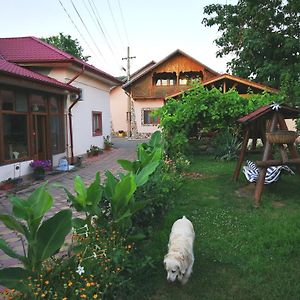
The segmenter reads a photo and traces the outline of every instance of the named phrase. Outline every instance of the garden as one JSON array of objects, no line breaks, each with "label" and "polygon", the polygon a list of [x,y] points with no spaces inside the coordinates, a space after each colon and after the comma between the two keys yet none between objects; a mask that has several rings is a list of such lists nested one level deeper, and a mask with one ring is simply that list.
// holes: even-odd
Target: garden
[{"label": "garden", "polygon": [[[116,176],[108,171],[103,178],[97,173],[93,182],[87,187],[78,175],[74,180],[74,192],[56,183],[55,188],[65,189],[66,199],[72,208],[81,214],[80,218],[74,218],[71,209],[62,210],[46,220],[44,216],[55,202],[46,185],[41,186],[26,199],[21,199],[16,196],[10,198],[13,209],[13,215],[0,215],[0,220],[9,228],[19,233],[23,238],[24,255],[16,254],[4,240],[0,239],[0,248],[8,255],[19,260],[24,267],[0,269],[0,284],[9,288],[5,291],[7,299],[208,299],[297,299],[300,292],[299,276],[300,272],[300,212],[298,176],[282,176],[279,181],[265,188],[260,209],[252,208],[253,185],[240,175],[240,182],[233,182],[232,177],[239,148],[241,135],[235,122],[238,118],[263,105],[272,103],[275,98],[270,94],[257,95],[244,99],[232,90],[224,94],[217,89],[207,90],[200,85],[194,85],[192,89],[184,94],[181,101],[170,99],[160,111],[162,133],[156,131],[148,142],[137,145],[137,157],[136,161],[118,160],[124,171]],[[168,283],[162,261],[167,251],[168,239],[172,223],[185,214],[193,223],[196,234],[194,250],[195,262],[191,280],[184,286]],[[71,239],[71,246],[65,251],[59,251],[67,238]],[[255,161],[257,154],[249,154],[247,158]]]}]

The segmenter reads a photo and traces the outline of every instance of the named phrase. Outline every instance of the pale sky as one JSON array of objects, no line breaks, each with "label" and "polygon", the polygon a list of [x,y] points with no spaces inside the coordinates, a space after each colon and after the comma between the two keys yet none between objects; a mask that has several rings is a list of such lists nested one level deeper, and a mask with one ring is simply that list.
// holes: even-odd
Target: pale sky
[{"label": "pale sky", "polygon": [[[34,36],[39,37],[45,37],[56,35],[60,32],[68,34],[77,39],[84,50],[84,55],[90,55],[89,63],[114,76],[127,75],[120,67],[127,67],[126,62],[122,57],[126,57],[128,44],[130,48],[130,54],[137,57],[131,60],[131,73],[140,68],[152,60],[158,62],[176,49],[180,49],[209,67],[221,73],[226,72],[226,62],[230,58],[216,58],[217,48],[213,41],[218,37],[217,28],[204,27],[202,23],[203,16],[203,8],[207,5],[215,3],[227,4],[236,4],[238,0],[105,0],[0,0],[2,11],[0,22],[0,37]],[[68,13],[74,23],[69,19]]]}]

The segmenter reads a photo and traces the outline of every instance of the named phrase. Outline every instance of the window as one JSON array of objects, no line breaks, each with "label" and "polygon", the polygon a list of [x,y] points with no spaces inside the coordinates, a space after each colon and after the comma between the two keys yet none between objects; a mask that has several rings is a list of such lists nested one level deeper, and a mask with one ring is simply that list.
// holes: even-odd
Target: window
[{"label": "window", "polygon": [[64,132],[65,132],[63,108],[63,102],[58,97],[52,96],[49,98],[50,126],[50,140],[52,153],[57,154],[57,153],[61,153],[65,151],[65,136]]},{"label": "window", "polygon": [[155,109],[145,108],[147,109],[142,109],[142,125],[158,125],[160,122],[160,118],[157,116],[153,116],[153,111],[154,113]]},{"label": "window", "polygon": [[92,123],[93,129],[92,127],[93,132],[93,136],[97,136],[102,135],[102,112],[98,112],[94,111],[92,113]]},{"label": "window", "polygon": [[203,76],[203,75],[201,71],[190,71],[186,72],[180,72],[179,75],[179,85],[185,85],[189,84],[192,80],[197,79],[202,80]]},{"label": "window", "polygon": [[4,148],[4,160],[13,160],[22,158],[28,156],[28,143],[27,134],[28,122],[27,115],[11,114],[4,114],[3,117],[3,125],[2,123],[3,128]]},{"label": "window", "polygon": [[161,73],[154,73],[153,78],[153,84],[157,86],[167,86],[176,85],[176,83],[177,77],[175,72],[165,72]]}]

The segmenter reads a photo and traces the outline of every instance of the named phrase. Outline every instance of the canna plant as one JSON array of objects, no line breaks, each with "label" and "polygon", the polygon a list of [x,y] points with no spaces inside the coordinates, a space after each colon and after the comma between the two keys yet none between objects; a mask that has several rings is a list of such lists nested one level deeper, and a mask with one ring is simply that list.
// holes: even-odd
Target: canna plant
[{"label": "canna plant", "polygon": [[[45,213],[53,206],[53,199],[46,189],[44,185],[37,189],[26,199],[22,199],[16,196],[11,196],[10,201],[12,204],[12,215],[0,215],[0,219],[8,228],[13,230],[22,235],[22,242],[24,251],[23,256],[17,253],[2,239],[0,239],[0,249],[9,256],[17,259],[23,264],[24,268],[14,267],[16,268],[5,268],[0,271],[0,284],[10,288],[15,288],[21,291],[26,291],[26,285],[21,282],[29,276],[35,276],[42,266],[43,261],[54,255],[60,249],[64,242],[66,235],[70,232],[72,227],[71,223],[72,215],[71,210],[62,210],[47,220],[43,220]],[[24,250],[27,244],[27,251]],[[25,238],[26,243],[23,242]]]},{"label": "canna plant", "polygon": [[56,187],[62,187],[65,191],[68,197],[68,199],[72,204],[73,207],[79,212],[84,212],[86,217],[85,219],[77,218],[73,218],[73,226],[75,229],[83,226],[87,224],[89,225],[93,215],[100,215],[100,208],[99,204],[102,199],[103,188],[100,184],[100,174],[101,173],[97,172],[94,180],[87,188],[85,185],[81,177],[77,175],[74,180],[74,190],[77,195],[74,195],[67,189],[63,186],[57,184]]},{"label": "canna plant", "polygon": [[142,186],[144,184],[148,181],[150,175],[154,172],[161,162],[163,155],[163,151],[161,134],[158,130],[152,134],[150,141],[146,143],[139,144],[137,148],[137,160],[132,162],[127,160],[118,160],[118,163],[126,170],[133,173],[135,176],[135,180],[138,187]]}]

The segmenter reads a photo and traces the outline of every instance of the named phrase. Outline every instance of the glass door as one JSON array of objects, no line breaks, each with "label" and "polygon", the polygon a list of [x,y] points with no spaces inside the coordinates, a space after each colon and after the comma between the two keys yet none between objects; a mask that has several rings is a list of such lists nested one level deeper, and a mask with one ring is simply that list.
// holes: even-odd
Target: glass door
[{"label": "glass door", "polygon": [[35,159],[42,160],[48,159],[47,158],[47,139],[46,120],[46,116],[44,115],[33,115],[33,152]]}]

